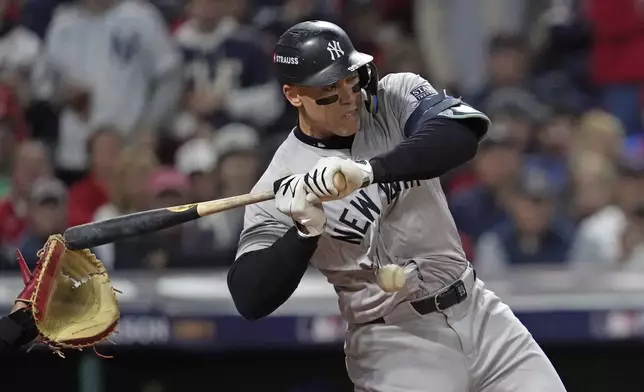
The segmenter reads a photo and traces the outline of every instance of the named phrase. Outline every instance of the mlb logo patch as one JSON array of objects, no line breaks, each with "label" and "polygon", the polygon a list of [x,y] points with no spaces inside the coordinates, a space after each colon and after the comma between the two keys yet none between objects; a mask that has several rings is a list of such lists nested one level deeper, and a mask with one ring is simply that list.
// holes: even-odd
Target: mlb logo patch
[{"label": "mlb logo patch", "polygon": [[418,87],[411,91],[411,95],[412,95],[419,101],[420,101],[426,98],[432,94],[433,92],[430,86],[428,85],[423,85]]}]

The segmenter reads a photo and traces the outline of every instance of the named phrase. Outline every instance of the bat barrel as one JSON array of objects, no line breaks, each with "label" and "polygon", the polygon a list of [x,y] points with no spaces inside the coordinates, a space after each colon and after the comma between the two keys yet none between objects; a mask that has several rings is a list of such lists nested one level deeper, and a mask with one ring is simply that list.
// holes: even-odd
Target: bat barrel
[{"label": "bat barrel", "polygon": [[199,218],[197,210],[197,204],[171,208],[164,208],[140,212],[105,220],[72,227],[67,229],[63,234],[67,247],[73,250],[90,248],[114,242],[118,240],[162,230],[177,225]]}]

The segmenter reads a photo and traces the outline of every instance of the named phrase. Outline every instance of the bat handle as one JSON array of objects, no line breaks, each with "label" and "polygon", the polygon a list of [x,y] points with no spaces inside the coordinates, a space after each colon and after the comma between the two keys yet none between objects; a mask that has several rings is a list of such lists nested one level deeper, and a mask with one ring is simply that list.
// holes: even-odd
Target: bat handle
[{"label": "bat handle", "polygon": [[340,192],[344,191],[345,190],[347,185],[345,176],[340,172],[338,172],[334,175],[333,180],[333,182],[336,189]]}]

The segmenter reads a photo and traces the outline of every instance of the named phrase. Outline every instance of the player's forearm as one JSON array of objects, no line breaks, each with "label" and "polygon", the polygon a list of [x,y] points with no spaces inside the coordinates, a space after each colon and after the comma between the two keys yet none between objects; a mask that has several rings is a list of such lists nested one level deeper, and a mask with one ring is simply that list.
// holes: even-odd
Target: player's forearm
[{"label": "player's forearm", "polygon": [[479,138],[475,131],[462,123],[452,119],[435,118],[419,125],[417,131],[391,151],[371,159],[370,163],[372,167],[374,178],[373,182],[384,183],[403,181],[424,180],[438,177],[472,159],[477,151]]},{"label": "player's forearm", "polygon": [[309,261],[316,249],[319,237],[307,238],[299,237],[294,226],[270,247],[260,250],[249,252],[238,258],[230,269],[227,278],[229,290],[238,311],[243,317],[249,320],[257,320],[270,314],[282,305],[293,293],[298,286],[308,267]]}]

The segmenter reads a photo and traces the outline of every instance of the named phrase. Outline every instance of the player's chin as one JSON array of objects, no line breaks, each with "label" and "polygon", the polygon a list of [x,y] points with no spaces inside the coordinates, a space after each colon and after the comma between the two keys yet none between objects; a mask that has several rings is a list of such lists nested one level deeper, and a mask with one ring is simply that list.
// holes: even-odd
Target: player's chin
[{"label": "player's chin", "polygon": [[346,117],[341,118],[335,132],[339,136],[349,136],[353,135],[359,131],[360,125],[360,120],[359,116],[355,115],[354,116]]}]

